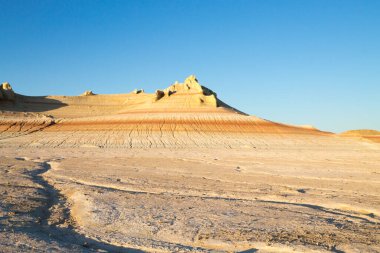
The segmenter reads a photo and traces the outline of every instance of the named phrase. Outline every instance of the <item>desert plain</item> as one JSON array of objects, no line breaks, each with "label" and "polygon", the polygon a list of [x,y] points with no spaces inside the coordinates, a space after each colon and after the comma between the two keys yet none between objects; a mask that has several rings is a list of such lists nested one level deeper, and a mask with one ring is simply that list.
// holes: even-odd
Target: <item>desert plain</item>
[{"label": "desert plain", "polygon": [[190,76],[182,83],[177,83],[151,94],[138,89],[126,94],[98,95],[88,91],[79,96],[26,96],[15,93],[7,82],[1,86],[0,111],[0,252],[329,252],[380,252],[380,132],[370,130],[354,131],[338,134],[321,131],[311,126],[295,126],[274,122],[245,114],[219,100],[215,92],[199,84],[195,76]]}]

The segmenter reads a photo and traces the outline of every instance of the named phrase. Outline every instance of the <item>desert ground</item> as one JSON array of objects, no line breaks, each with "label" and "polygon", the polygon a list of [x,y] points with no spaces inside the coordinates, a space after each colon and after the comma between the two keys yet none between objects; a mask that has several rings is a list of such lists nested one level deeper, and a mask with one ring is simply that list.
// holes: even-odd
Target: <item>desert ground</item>
[{"label": "desert ground", "polygon": [[321,131],[310,126],[295,126],[273,122],[245,114],[221,101],[214,92],[199,84],[193,75],[181,83],[177,83],[151,94],[140,90],[118,95],[96,95],[89,91],[80,96],[51,96],[31,97],[14,93],[9,84],[2,85],[0,102],[0,252],[324,252],[380,252],[380,138],[376,131],[356,131],[338,134]]}]

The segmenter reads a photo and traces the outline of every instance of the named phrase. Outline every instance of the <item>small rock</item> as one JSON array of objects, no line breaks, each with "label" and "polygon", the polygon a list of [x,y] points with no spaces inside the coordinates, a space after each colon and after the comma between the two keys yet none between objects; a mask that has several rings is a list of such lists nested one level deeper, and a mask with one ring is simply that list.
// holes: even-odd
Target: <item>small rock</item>
[{"label": "small rock", "polygon": [[304,189],[297,189],[297,192],[302,193],[306,193],[306,190]]},{"label": "small rock", "polygon": [[156,90],[155,94],[156,98],[155,97],[156,101],[160,99],[165,96],[165,95],[164,91],[160,90]]}]

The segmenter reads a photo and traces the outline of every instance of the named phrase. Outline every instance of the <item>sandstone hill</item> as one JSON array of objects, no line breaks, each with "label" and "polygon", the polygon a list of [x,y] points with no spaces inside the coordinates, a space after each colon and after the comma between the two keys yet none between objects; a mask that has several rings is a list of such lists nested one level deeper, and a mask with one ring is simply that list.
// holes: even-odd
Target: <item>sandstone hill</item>
[{"label": "sandstone hill", "polygon": [[190,146],[213,147],[236,147],[253,148],[264,143],[269,144],[264,139],[274,135],[279,138],[273,139],[273,143],[281,142],[290,137],[293,142],[304,141],[313,136],[330,140],[333,134],[320,131],[310,126],[294,126],[273,122],[243,113],[220,100],[215,92],[201,85],[193,74],[182,83],[175,83],[164,89],[160,89],[153,93],[146,93],[142,90],[135,90],[126,94],[115,94],[109,95],[95,94],[91,91],[87,91],[78,96],[27,96],[15,94],[8,83],[2,85],[2,99],[0,103],[0,137],[5,143],[8,138],[13,138],[12,145],[33,146],[71,147],[80,146],[103,147],[186,147]]}]

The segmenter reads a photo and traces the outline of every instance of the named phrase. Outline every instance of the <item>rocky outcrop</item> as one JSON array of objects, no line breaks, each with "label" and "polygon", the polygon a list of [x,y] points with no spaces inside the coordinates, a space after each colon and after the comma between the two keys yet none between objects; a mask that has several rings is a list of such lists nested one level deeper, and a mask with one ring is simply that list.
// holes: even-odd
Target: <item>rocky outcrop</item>
[{"label": "rocky outcrop", "polygon": [[216,93],[204,86],[200,85],[195,75],[189,75],[191,76],[187,77],[183,83],[178,83],[178,81],[177,81],[173,84],[164,90],[165,93],[169,93],[170,94],[178,92],[183,93],[201,93],[206,96],[213,95],[216,97]]},{"label": "rocky outcrop", "polygon": [[89,96],[96,95],[90,90],[86,90],[85,92],[80,95],[82,96]]},{"label": "rocky outcrop", "polygon": [[156,90],[155,93],[155,99],[156,101],[159,100],[165,96],[165,92],[161,90]]},{"label": "rocky outcrop", "polygon": [[15,99],[15,94],[11,86],[8,82],[5,82],[1,84],[0,89],[0,101],[14,101]]},{"label": "rocky outcrop", "polygon": [[135,89],[131,92],[134,94],[137,94],[144,93],[144,90],[142,89]]},{"label": "rocky outcrop", "polygon": [[191,75],[185,79],[184,83],[178,83],[178,81],[177,81],[173,84],[164,90],[165,93],[174,93],[178,92],[195,93],[203,93],[203,91],[202,87],[194,75]]}]

